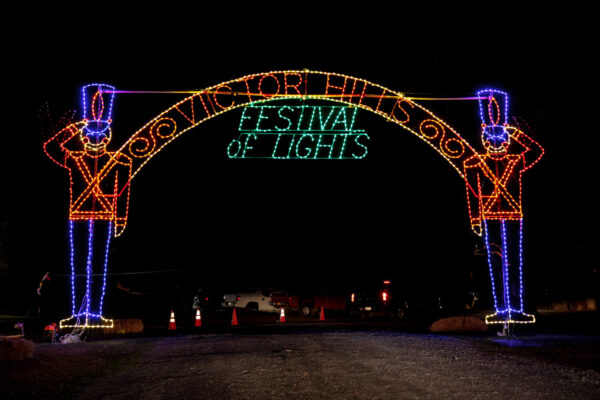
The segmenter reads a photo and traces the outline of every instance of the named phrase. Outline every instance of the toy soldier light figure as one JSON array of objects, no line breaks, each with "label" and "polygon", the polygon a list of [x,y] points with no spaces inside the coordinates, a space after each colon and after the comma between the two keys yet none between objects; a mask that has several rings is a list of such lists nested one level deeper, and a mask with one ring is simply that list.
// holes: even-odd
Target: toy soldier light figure
[{"label": "toy soldier light figure", "polygon": [[60,321],[60,327],[112,327],[113,321],[102,316],[110,240],[112,236],[119,236],[126,226],[131,174],[131,159],[121,153],[106,151],[106,146],[111,140],[111,119],[114,88],[103,84],[93,84],[82,87],[83,110],[84,120],[67,126],[44,144],[45,153],[56,163],[69,170],[70,186],[69,231],[72,307],[72,317]]},{"label": "toy soldier light figure", "polygon": [[522,132],[507,124],[508,108],[508,97],[506,93],[491,89],[478,92],[480,113],[482,124],[482,141],[487,153],[475,155],[464,162],[464,174],[466,182],[469,213],[472,228],[475,233],[484,238],[490,273],[494,303],[496,312],[485,317],[486,323],[535,323],[535,316],[524,313],[523,290],[523,216],[521,202],[521,175],[541,158],[543,151],[541,146]]}]

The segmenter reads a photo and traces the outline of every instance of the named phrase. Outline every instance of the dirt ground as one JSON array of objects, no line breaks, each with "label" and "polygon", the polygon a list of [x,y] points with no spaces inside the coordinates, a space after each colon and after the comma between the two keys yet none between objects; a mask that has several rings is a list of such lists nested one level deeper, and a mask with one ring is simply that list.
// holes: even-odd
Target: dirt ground
[{"label": "dirt ground", "polygon": [[547,399],[600,399],[600,337],[593,335],[532,335],[501,338],[489,334],[476,336],[449,336],[374,330],[292,330],[281,331],[233,330],[229,332],[105,340],[66,345],[38,344],[32,360],[0,363],[0,399],[34,398],[123,399],[322,399],[488,399],[492,398]]}]

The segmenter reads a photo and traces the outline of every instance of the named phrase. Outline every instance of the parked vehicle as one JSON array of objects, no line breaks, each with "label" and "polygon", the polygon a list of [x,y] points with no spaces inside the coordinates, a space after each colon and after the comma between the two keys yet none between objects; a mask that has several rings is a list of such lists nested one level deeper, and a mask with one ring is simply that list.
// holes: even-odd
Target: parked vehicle
[{"label": "parked vehicle", "polygon": [[295,311],[304,316],[311,316],[322,309],[331,310],[345,311],[347,307],[346,304],[346,297],[342,295],[322,294],[314,294],[306,292],[301,293],[287,292],[271,292],[271,304],[275,307],[279,308],[284,307],[286,310]]},{"label": "parked vehicle", "polygon": [[355,288],[350,295],[350,308],[351,312],[360,314],[365,317],[387,317],[395,319],[399,319],[405,317],[406,308],[407,304],[401,297],[396,295],[392,290],[391,280],[383,280],[380,284],[372,285],[365,287]]},{"label": "parked vehicle", "polygon": [[376,284],[367,285],[354,289],[350,296],[350,309],[352,313],[357,313],[364,317],[380,317],[394,319],[401,319],[405,318],[421,320],[435,318],[442,316],[445,311],[442,305],[441,297],[432,293],[410,291],[407,289],[400,290],[392,286],[391,280],[384,280]]},{"label": "parked vehicle", "polygon": [[250,289],[244,292],[224,294],[223,298],[222,307],[234,307],[265,312],[280,313],[280,307],[276,307],[271,304],[271,291],[264,289]]},{"label": "parked vehicle", "polygon": [[214,289],[208,288],[200,288],[195,294],[193,298],[192,304],[192,308],[194,312],[200,308],[203,312],[217,310],[221,308],[222,304],[222,292]]}]

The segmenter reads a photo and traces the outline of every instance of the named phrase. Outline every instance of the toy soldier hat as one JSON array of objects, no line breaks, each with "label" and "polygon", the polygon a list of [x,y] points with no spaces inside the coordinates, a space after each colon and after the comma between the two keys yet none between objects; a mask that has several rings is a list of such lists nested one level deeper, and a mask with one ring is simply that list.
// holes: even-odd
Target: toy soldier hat
[{"label": "toy soldier hat", "polygon": [[83,117],[88,123],[86,127],[87,134],[97,134],[104,133],[109,127],[112,121],[112,108],[115,91],[115,87],[108,85],[99,83],[87,84],[82,89],[83,113]]},{"label": "toy soldier hat", "polygon": [[477,92],[481,122],[486,126],[491,127],[499,125],[504,125],[508,123],[508,93],[493,89],[485,89]]}]

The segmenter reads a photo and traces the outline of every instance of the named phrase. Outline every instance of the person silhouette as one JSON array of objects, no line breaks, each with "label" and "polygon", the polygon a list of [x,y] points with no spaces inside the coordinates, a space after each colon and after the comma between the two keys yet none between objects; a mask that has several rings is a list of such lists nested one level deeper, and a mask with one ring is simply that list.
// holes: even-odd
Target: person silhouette
[{"label": "person silhouette", "polygon": [[[43,146],[46,154],[57,164],[69,171],[70,192],[69,203],[69,236],[72,304],[71,317],[60,321],[60,327],[113,327],[113,321],[102,316],[108,266],[109,249],[111,237],[120,235],[126,227],[132,166],[131,158],[121,153],[108,151],[105,148],[112,138],[111,122],[112,107],[115,91],[114,87],[108,85],[95,83],[82,87],[83,120],[69,125],[50,138]],[[87,252],[79,250],[87,248]]]},{"label": "person silhouette", "polygon": [[494,89],[487,89],[478,92],[480,117],[482,122],[482,140],[486,153],[476,154],[465,161],[463,165],[467,192],[467,202],[472,230],[484,239],[490,275],[495,313],[485,317],[486,323],[535,323],[535,316],[524,313],[523,284],[523,217],[521,197],[522,181],[522,174],[538,162],[545,151],[540,145],[521,131],[507,124],[508,112],[508,94]]}]

